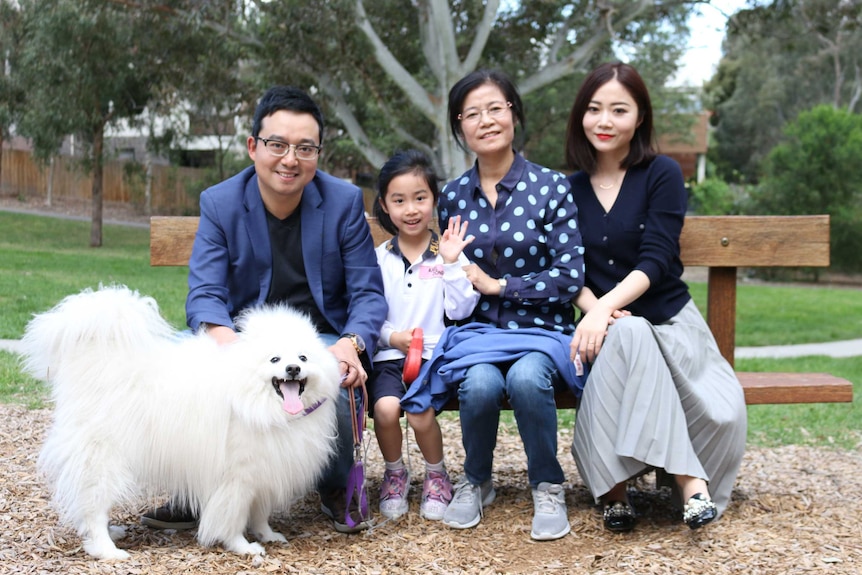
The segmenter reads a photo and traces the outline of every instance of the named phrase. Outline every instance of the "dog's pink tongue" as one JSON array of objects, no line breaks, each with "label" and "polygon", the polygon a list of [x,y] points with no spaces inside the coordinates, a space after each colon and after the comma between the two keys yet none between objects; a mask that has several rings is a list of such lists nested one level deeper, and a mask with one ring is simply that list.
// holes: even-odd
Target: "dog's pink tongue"
[{"label": "dog's pink tongue", "polygon": [[283,409],[288,413],[294,415],[302,411],[304,407],[299,396],[299,382],[285,382],[279,384],[279,388],[283,396]]}]

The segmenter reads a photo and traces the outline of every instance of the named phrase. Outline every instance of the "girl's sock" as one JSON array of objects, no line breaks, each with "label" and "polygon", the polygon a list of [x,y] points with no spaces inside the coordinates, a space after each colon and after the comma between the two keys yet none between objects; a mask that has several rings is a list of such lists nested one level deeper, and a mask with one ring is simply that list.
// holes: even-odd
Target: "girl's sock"
[{"label": "girl's sock", "polygon": [[386,461],[384,460],[386,470],[395,471],[400,470],[405,468],[402,457],[399,457],[396,461],[392,462]]}]

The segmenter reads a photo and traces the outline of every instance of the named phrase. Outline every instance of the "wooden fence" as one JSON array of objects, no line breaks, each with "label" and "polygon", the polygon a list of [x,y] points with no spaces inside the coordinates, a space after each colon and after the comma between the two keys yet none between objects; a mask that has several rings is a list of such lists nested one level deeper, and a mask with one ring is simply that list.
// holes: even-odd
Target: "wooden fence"
[{"label": "wooden fence", "polygon": [[[3,148],[0,158],[0,195],[27,198],[47,198],[49,182],[52,182],[52,198],[70,200],[90,200],[92,188],[92,177],[75,168],[74,159],[63,156],[56,157],[52,166],[41,166],[34,161],[30,152]],[[151,213],[165,215],[196,215],[198,208],[198,196],[203,187],[205,170],[200,169],[153,165],[151,171]],[[104,167],[103,184],[104,202],[130,203],[142,207],[146,206],[146,176],[142,165],[119,161],[108,161]]]}]

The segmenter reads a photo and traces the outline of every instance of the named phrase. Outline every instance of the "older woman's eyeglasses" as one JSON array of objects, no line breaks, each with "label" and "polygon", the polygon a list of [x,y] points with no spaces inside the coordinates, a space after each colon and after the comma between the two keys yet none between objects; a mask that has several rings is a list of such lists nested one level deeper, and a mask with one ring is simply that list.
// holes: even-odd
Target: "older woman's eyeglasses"
[{"label": "older woman's eyeglasses", "polygon": [[470,108],[457,115],[459,120],[466,123],[478,123],[483,113],[487,113],[489,117],[496,119],[502,117],[507,110],[512,107],[512,103],[507,101],[508,102],[496,102],[492,103],[485,109]]},{"label": "older woman's eyeglasses", "polygon": [[283,157],[287,155],[292,148],[297,158],[301,160],[313,160],[318,156],[322,147],[309,144],[291,144],[278,140],[257,137],[256,139],[261,141],[272,156],[279,157]]}]

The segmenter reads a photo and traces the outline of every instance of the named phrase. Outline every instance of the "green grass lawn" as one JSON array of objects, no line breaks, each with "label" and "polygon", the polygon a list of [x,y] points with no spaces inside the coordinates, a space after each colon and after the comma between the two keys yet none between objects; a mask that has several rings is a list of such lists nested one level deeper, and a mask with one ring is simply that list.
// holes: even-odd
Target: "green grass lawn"
[{"label": "green grass lawn", "polygon": [[737,360],[735,368],[742,371],[779,372],[804,372],[829,373],[852,381],[854,402],[837,404],[802,404],[756,405],[748,406],[749,442],[757,445],[807,444],[828,445],[850,449],[862,449],[862,411],[859,407],[862,390],[862,356],[847,358],[833,358],[820,356],[797,358],[765,358]]},{"label": "green grass lawn", "polygon": [[[741,283],[737,289],[736,346],[740,347],[828,342],[862,338],[862,289],[828,287],[751,284]],[[699,309],[705,314],[707,307],[707,292],[705,283],[690,283],[690,291]]]},{"label": "green grass lawn", "polygon": [[[149,237],[147,229],[105,225],[102,248],[89,248],[89,223],[37,216],[0,212],[0,339],[18,339],[32,315],[48,309],[65,296],[101,284],[121,283],[157,299],[166,319],[180,329],[185,326],[184,312],[187,267],[157,268],[149,267]],[[862,338],[862,290],[803,286],[742,285],[737,292],[737,346],[785,345]],[[833,373],[854,382],[854,403],[850,404],[775,405],[749,406],[749,440],[751,444],[772,445],[791,443],[808,443],[858,449],[862,444],[862,413],[857,407],[862,389],[862,358],[835,359],[824,357],[782,359],[751,359],[738,361],[736,367],[742,371],[809,371]],[[42,384],[21,374],[16,355],[0,351],[0,402],[23,404],[33,408],[44,406],[47,395]],[[692,283],[691,292],[701,311],[706,309],[706,284]],[[562,409],[560,426],[571,426],[575,414]]]},{"label": "green grass lawn", "polygon": [[103,248],[89,248],[90,223],[45,217],[0,212],[0,294],[0,339],[18,339],[32,315],[50,308],[65,296],[89,287],[96,288],[100,284],[122,283],[145,294],[156,298],[167,320],[177,327],[185,326],[184,304],[187,287],[187,271],[186,267],[152,268],[149,264],[149,229],[107,225],[103,228]]}]

